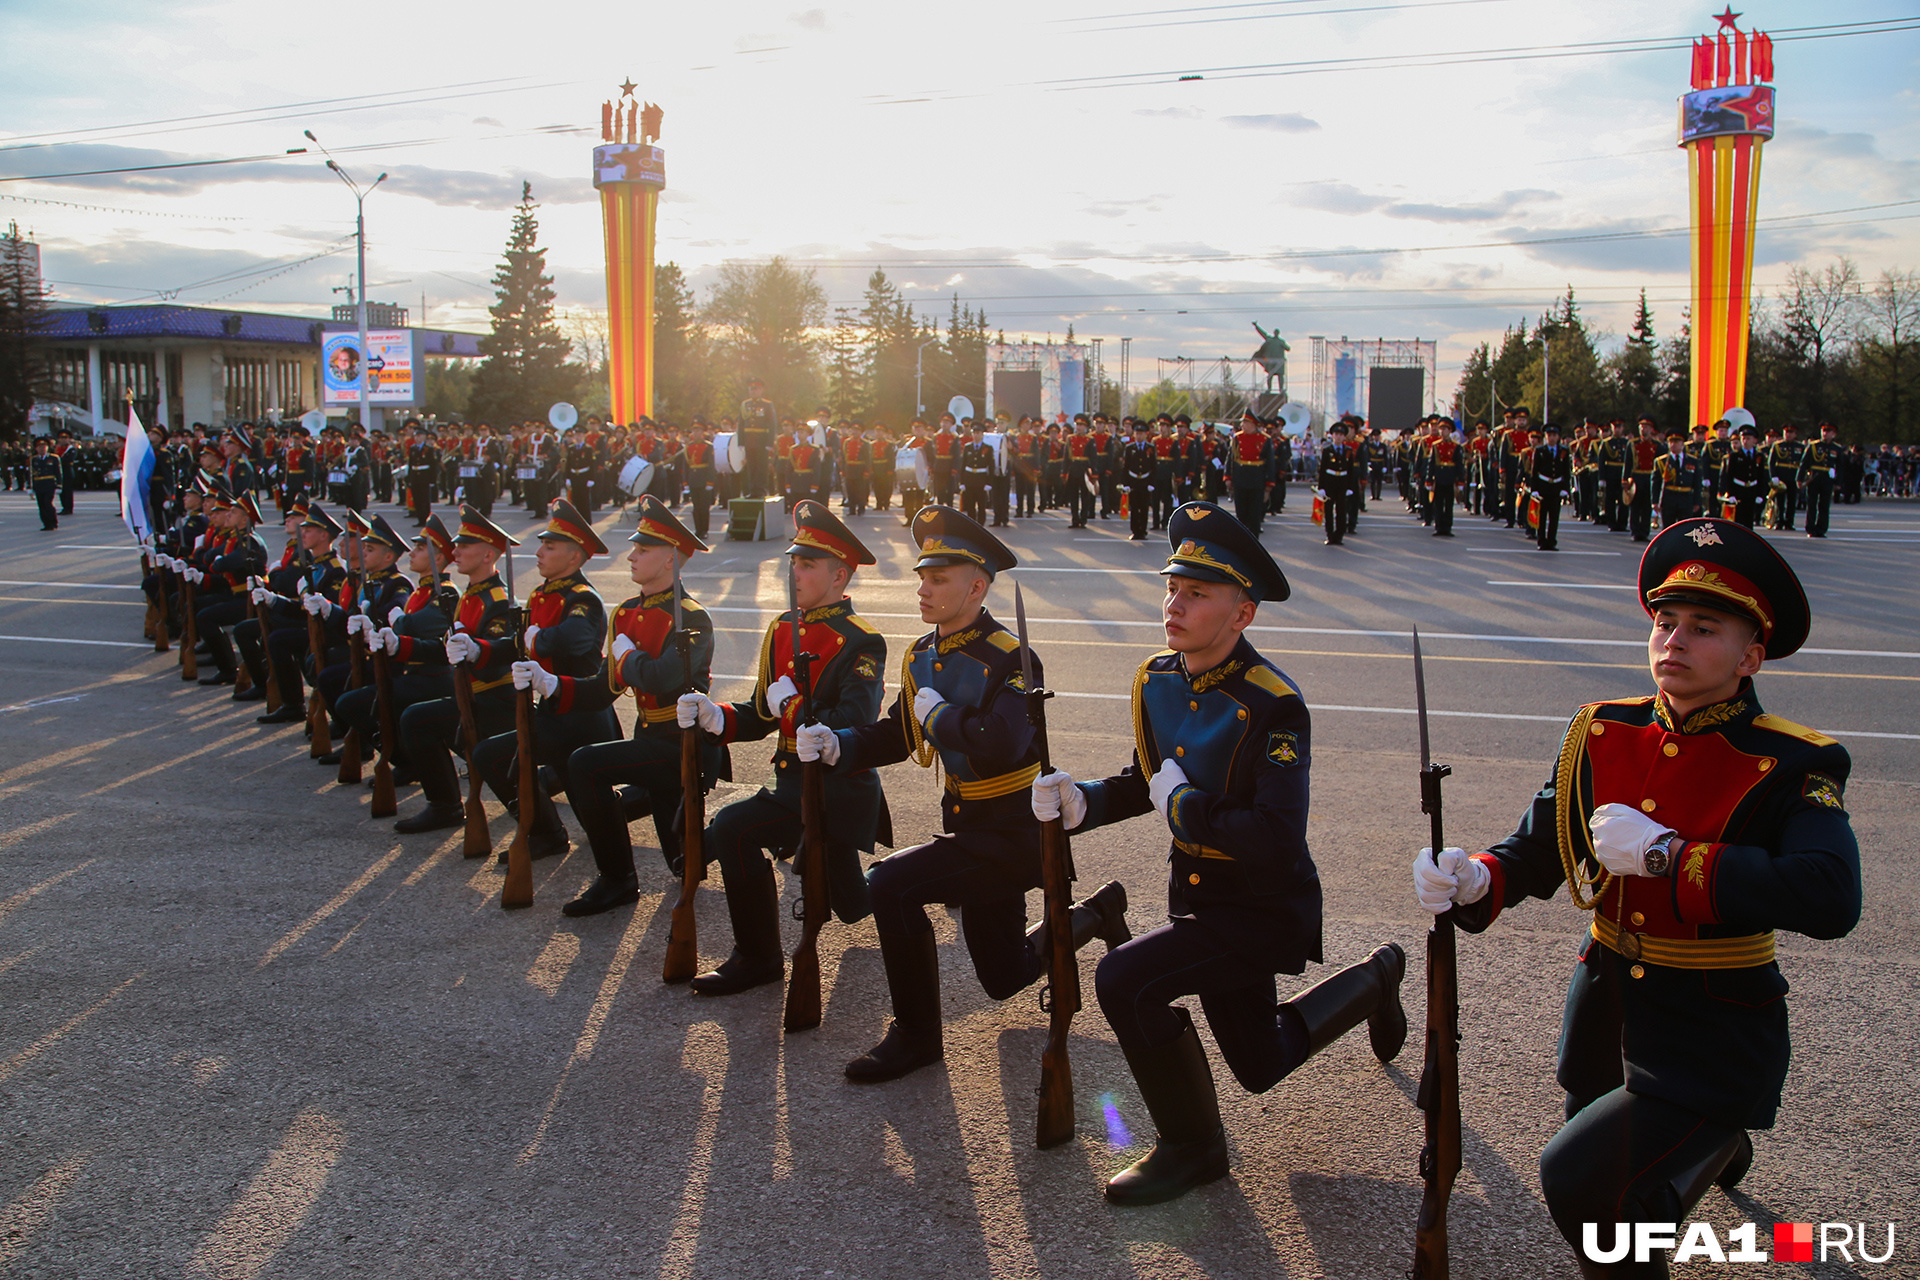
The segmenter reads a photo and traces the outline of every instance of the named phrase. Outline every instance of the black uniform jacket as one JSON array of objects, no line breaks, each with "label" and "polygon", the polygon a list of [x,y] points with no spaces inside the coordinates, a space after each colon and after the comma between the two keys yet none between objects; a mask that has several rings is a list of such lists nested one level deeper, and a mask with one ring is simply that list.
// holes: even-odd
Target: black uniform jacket
[{"label": "black uniform jacket", "polygon": [[1850,757],[1834,739],[1763,711],[1748,681],[1734,698],[1695,711],[1676,725],[1663,701],[1645,697],[1588,705],[1573,719],[1555,769],[1511,835],[1480,855],[1494,873],[1487,896],[1450,914],[1473,933],[1524,897],[1549,898],[1575,868],[1585,898],[1601,872],[1590,842],[1589,816],[1601,803],[1631,804],[1687,841],[1669,876],[1605,877],[1570,989],[1560,1045],[1559,1082],[1581,1099],[1618,1086],[1623,1055],[1626,1087],[1738,1128],[1772,1127],[1789,1057],[1785,980],[1773,958],[1775,929],[1834,939],[1851,931],[1862,909],[1858,848],[1842,805]]}]

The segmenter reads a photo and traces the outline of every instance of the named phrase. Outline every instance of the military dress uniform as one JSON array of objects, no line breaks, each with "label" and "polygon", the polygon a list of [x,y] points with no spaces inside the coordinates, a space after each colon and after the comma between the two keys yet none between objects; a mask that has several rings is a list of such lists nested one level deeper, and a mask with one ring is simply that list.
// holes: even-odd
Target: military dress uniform
[{"label": "military dress uniform", "polygon": [[1144,542],[1148,538],[1151,509],[1151,490],[1157,460],[1154,441],[1137,436],[1125,444],[1121,451],[1119,466],[1120,478],[1125,487],[1131,540]]},{"label": "military dress uniform", "polygon": [[1354,461],[1346,442],[1347,429],[1344,423],[1337,423],[1329,429],[1329,437],[1321,450],[1318,463],[1317,483],[1323,495],[1323,524],[1326,545],[1341,545],[1345,534],[1354,529],[1358,513],[1353,511]]},{"label": "military dress uniform", "polygon": [[[1701,474],[1698,460],[1681,447],[1671,449],[1656,461],[1653,474],[1654,500],[1660,510],[1660,523],[1663,528],[1698,515],[1702,495]],[[1669,433],[1669,444],[1684,438],[1678,433]]]},{"label": "military dress uniform", "polygon": [[238,499],[227,499],[224,506],[243,510],[249,523],[244,531],[233,531],[205,556],[202,582],[196,585],[196,633],[205,643],[216,672],[199,680],[202,685],[232,685],[237,680],[237,663],[227,631],[247,620],[250,613],[249,579],[266,571],[267,547],[253,530],[261,521],[261,513],[253,494],[244,492]]},{"label": "military dress uniform", "polygon": [[1628,511],[1629,532],[1634,542],[1646,542],[1651,538],[1654,494],[1654,468],[1663,451],[1659,442],[1643,435],[1628,442],[1632,485],[1632,496]]},{"label": "military dress uniform", "polygon": [[1467,456],[1465,446],[1443,436],[1432,443],[1428,478],[1432,489],[1430,504],[1435,537],[1453,537],[1456,488],[1462,476],[1462,465]]},{"label": "military dress uniform", "polygon": [[1532,449],[1527,475],[1527,484],[1540,501],[1538,521],[1534,533],[1536,545],[1540,550],[1557,550],[1557,536],[1563,500],[1572,485],[1573,454],[1560,444],[1554,431],[1543,444]]},{"label": "military dress uniform", "polygon": [[1782,438],[1765,451],[1771,486],[1778,491],[1774,528],[1793,532],[1799,501],[1798,476],[1806,445],[1797,439]]},{"label": "military dress uniform", "polygon": [[[475,738],[483,742],[514,728],[514,694],[510,669],[517,655],[519,611],[498,572],[468,582],[455,604],[446,644],[457,634],[473,646],[473,653],[462,660],[470,666]],[[404,833],[427,832],[460,825],[464,815],[452,753],[464,749],[460,711],[452,695],[410,705],[399,717],[400,752],[411,764],[428,807],[395,823],[395,830]],[[461,523],[452,543],[489,543],[506,555],[519,542],[471,505],[462,508]],[[443,644],[442,656],[453,657]]]},{"label": "military dress uniform", "polygon": [[[380,643],[389,655],[390,669],[388,682],[392,703],[385,716],[394,727],[395,742],[381,744],[397,774],[415,780],[418,775],[408,755],[405,735],[398,730],[405,712],[415,705],[453,697],[451,673],[443,643],[458,607],[459,595],[444,572],[426,573],[408,590],[395,585],[394,594],[405,591],[404,598],[393,604],[393,594],[370,600],[366,611],[371,624],[366,632],[368,649]],[[334,710],[345,727],[357,732],[362,745],[377,741],[380,712],[376,682],[370,678],[358,688],[342,692]],[[441,559],[451,558],[453,541],[437,514],[431,514],[414,540],[428,542]],[[371,539],[401,552],[407,545],[382,515],[374,517]],[[391,576],[407,583],[397,572]]]},{"label": "military dress uniform", "polygon": [[[1712,1182],[1731,1187],[1744,1173],[1753,1152],[1745,1131],[1774,1125],[1789,1060],[1787,985],[1774,958],[1776,929],[1829,939],[1848,934],[1860,917],[1862,894],[1857,845],[1843,806],[1850,757],[1835,739],[1763,711],[1750,677],[1732,697],[1676,718],[1662,694],[1584,705],[1569,726],[1554,769],[1510,836],[1471,858],[1484,870],[1484,892],[1450,908],[1455,923],[1476,934],[1528,897],[1547,899],[1568,882],[1576,905],[1593,914],[1569,985],[1556,1079],[1566,1093],[1566,1123],[1541,1158],[1542,1189],[1557,1227],[1577,1251],[1584,1222],[1683,1222]],[[1790,567],[1757,535],[1729,521],[1693,518],[1662,531],[1641,560],[1638,586],[1649,615],[1664,601],[1703,605],[1754,621],[1768,660],[1788,657],[1804,642],[1810,622],[1806,598]],[[1655,832],[1635,874],[1616,875],[1603,869],[1596,848],[1596,822],[1618,812]],[[1588,1276],[1666,1276],[1665,1263],[1602,1265],[1581,1260]]]},{"label": "military dress uniform", "polygon": [[1828,531],[1835,480],[1846,459],[1845,449],[1837,441],[1823,437],[1805,444],[1796,473],[1797,490],[1806,511],[1806,532],[1809,537],[1825,537]]},{"label": "military dress uniform", "polygon": [[1764,458],[1751,444],[1759,435],[1755,428],[1749,426],[1742,429],[1741,446],[1728,451],[1721,471],[1719,491],[1736,506],[1733,521],[1750,530],[1758,520],[1768,492],[1769,478]]},{"label": "military dress uniform", "polygon": [[[638,886],[628,825],[630,815],[617,788],[632,787],[650,815],[668,869],[680,875],[683,794],[681,768],[683,732],[676,723],[676,699],[690,690],[709,691],[714,642],[712,617],[686,593],[676,571],[674,584],[664,591],[633,596],[615,608],[608,627],[609,651],[603,670],[590,679],[562,676],[548,699],[560,711],[610,708],[630,692],[636,705],[633,738],[577,747],[568,763],[568,797],[590,845],[598,873],[595,884],[562,911],[569,916],[590,915],[638,900]],[[710,549],[682,525],[663,502],[649,493],[639,499],[637,528],[628,541],[641,546],[672,546],[682,558]],[[703,793],[717,780],[731,777],[725,750],[717,742],[703,743],[700,774]],[[675,628],[676,594],[685,649]]]},{"label": "military dress uniform", "polygon": [[[555,676],[583,679],[599,676],[607,637],[607,617],[604,603],[581,569],[543,582],[527,596],[524,622],[533,633],[530,641],[522,638],[523,655]],[[565,853],[571,846],[550,795],[569,790],[568,761],[580,746],[619,739],[620,727],[611,705],[576,707],[570,702],[544,698],[535,709],[533,720],[536,760],[542,767],[531,802],[535,807],[529,836],[534,858]],[[508,731],[483,739],[474,750],[474,764],[498,799],[515,811],[530,799],[518,795],[518,733]],[[580,511],[565,499],[556,499],[547,525],[537,536],[543,540],[566,540],[581,546],[589,556],[606,554],[607,549]]]},{"label": "military dress uniform", "polygon": [[[704,995],[725,995],[782,978],[785,968],[780,946],[778,889],[765,851],[788,857],[802,839],[802,765],[794,744],[803,699],[788,696],[769,709],[768,691],[783,681],[797,682],[793,610],[789,609],[767,627],[756,664],[754,692],[747,701],[716,705],[720,729],[713,735],[726,744],[776,738],[771,785],[723,807],[711,818],[704,839],[707,858],[720,865],[733,932],[733,953],[716,970],[693,979],[693,990]],[[881,711],[887,643],[877,629],[857,614],[852,599],[845,598],[804,611],[799,620],[798,652],[813,656],[808,711],[815,722],[837,729],[871,723]],[[871,913],[859,853],[892,841],[879,776],[869,770],[839,770],[825,777],[827,878],[831,909],[843,922],[854,923]],[[872,555],[823,504],[807,500],[795,506],[795,536],[787,555],[837,559],[851,568],[876,563]],[[680,704],[685,715],[692,698]]]},{"label": "military dress uniform", "polygon": [[[1122,772],[1078,787],[1086,805],[1083,821],[1067,824],[1078,834],[1159,809],[1170,831],[1167,923],[1110,952],[1097,967],[1095,989],[1160,1134],[1154,1153],[1110,1182],[1106,1195],[1117,1204],[1145,1204],[1170,1199],[1227,1173],[1227,1151],[1211,1074],[1190,1017],[1173,1001],[1196,994],[1223,1057],[1244,1088],[1262,1093],[1343,1032],[1370,1018],[1374,1051],[1385,1061],[1397,1054],[1407,1030],[1397,993],[1405,957],[1391,944],[1283,1004],[1276,1003],[1275,974],[1296,974],[1323,957],[1320,880],[1306,841],[1311,753],[1310,714],[1296,687],[1242,637],[1224,662],[1189,677],[1184,654],[1164,650],[1142,663],[1133,680],[1134,759]],[[1171,524],[1166,574],[1242,587],[1255,602],[1287,598],[1287,579],[1252,534],[1221,508],[1196,502],[1180,508]]]},{"label": "military dress uniform", "polygon": [[59,513],[54,504],[60,490],[63,471],[59,458],[48,451],[35,451],[30,463],[30,481],[37,503],[43,531],[57,530]]},{"label": "military dress uniform", "polygon": [[[281,709],[258,718],[258,724],[296,723],[305,721],[304,665],[310,646],[308,615],[302,603],[305,597],[316,595],[336,598],[347,577],[347,568],[330,544],[325,550],[311,555],[294,585],[297,594],[268,601],[267,664],[280,689]],[[330,540],[339,539],[345,528],[318,504],[310,504],[307,516],[298,527],[324,530]]]},{"label": "military dress uniform", "polygon": [[[935,631],[916,640],[903,659],[900,692],[884,719],[836,731],[829,778],[914,759],[927,768],[938,758],[945,774],[940,836],[876,862],[867,879],[895,1018],[884,1040],[845,1068],[848,1078],[865,1084],[893,1079],[942,1058],[943,1036],[936,942],[925,908],[934,903],[960,907],[960,928],[982,988],[991,999],[1005,1000],[1034,982],[1046,961],[1027,933],[1025,894],[1042,883],[1040,833],[1028,792],[1041,767],[1038,741],[1028,717],[1018,639],[983,608],[971,622],[948,635]],[[921,569],[975,564],[991,578],[1016,564],[1015,557],[981,524],[950,507],[925,507],[913,520]],[[1116,882],[1089,904],[1076,923],[1075,942],[1082,945],[1098,933],[1114,945],[1127,939],[1124,891]],[[1039,658],[1032,656],[1033,679],[1042,679]]]},{"label": "military dress uniform", "polygon": [[1241,429],[1233,434],[1230,449],[1231,485],[1236,516],[1251,531],[1257,534],[1263,529],[1266,500],[1266,487],[1271,477],[1274,457],[1272,441],[1249,414],[1243,419]]}]

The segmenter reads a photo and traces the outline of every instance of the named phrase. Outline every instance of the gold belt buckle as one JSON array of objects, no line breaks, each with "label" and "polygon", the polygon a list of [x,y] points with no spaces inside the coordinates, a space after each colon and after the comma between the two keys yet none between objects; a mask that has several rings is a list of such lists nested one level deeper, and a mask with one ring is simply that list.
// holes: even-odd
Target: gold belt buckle
[{"label": "gold belt buckle", "polygon": [[1617,949],[1621,955],[1631,961],[1641,959],[1643,952],[1642,934],[1621,931],[1618,935],[1618,944]]}]

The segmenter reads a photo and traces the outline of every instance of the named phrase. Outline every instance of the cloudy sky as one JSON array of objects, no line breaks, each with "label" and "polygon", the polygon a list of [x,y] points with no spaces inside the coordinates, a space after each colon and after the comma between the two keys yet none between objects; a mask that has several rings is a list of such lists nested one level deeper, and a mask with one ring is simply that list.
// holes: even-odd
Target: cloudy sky
[{"label": "cloudy sky", "polygon": [[[720,263],[782,254],[815,268],[834,302],[854,304],[875,264],[942,317],[954,292],[1012,336],[1076,335],[1132,340],[1134,385],[1150,384],[1163,358],[1247,357],[1256,320],[1294,343],[1298,390],[1310,335],[1438,339],[1443,392],[1470,346],[1540,312],[1571,284],[1599,326],[1622,334],[1644,286],[1663,334],[1676,327],[1687,290],[1685,233],[1687,214],[1684,155],[1674,146],[1675,97],[1687,88],[1686,38],[1717,28],[1711,9],[1640,0],[1293,0],[1154,8],[1158,0],[984,0],[966,5],[788,3],[511,5],[387,0],[355,31],[337,6],[17,0],[2,7],[0,213],[39,239],[51,287],[67,302],[156,300],[318,315],[351,276],[352,195],[311,155],[279,159],[309,127],[362,182],[390,174],[367,203],[372,297],[405,303],[434,326],[479,329],[520,181],[532,181],[563,307],[604,307],[598,204],[589,179],[601,103],[627,77],[663,109],[668,173],[659,248],[704,286]],[[1894,2],[1785,4],[1746,8],[1741,24],[1775,33],[1780,130],[1765,150],[1757,276],[1762,287],[1846,253],[1866,270],[1920,267],[1920,30]],[[80,173],[208,160],[238,161],[89,176]]]}]

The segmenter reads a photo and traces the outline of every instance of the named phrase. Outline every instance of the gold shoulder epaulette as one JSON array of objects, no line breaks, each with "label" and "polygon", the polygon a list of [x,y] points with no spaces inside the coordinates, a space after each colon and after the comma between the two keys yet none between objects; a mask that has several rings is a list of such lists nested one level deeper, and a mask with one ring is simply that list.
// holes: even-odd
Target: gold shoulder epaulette
[{"label": "gold shoulder epaulette", "polygon": [[1018,649],[1019,645],[1017,637],[1009,632],[1003,630],[989,633],[987,639],[994,645],[1005,652],[1012,652]]},{"label": "gold shoulder epaulette", "polygon": [[1275,697],[1297,696],[1295,691],[1272,669],[1263,665],[1257,665],[1250,668],[1245,675],[1245,681]]},{"label": "gold shoulder epaulette", "polygon": [[876,635],[880,634],[877,628],[862,617],[856,614],[845,615],[847,621],[867,633]]},{"label": "gold shoulder epaulette", "polygon": [[1752,719],[1753,726],[1786,735],[1816,746],[1839,745],[1838,740],[1818,731],[1769,713],[1764,713]]},{"label": "gold shoulder epaulette", "polygon": [[687,613],[706,613],[704,607],[691,598],[682,597],[681,604],[683,615]]},{"label": "gold shoulder epaulette", "polygon": [[1654,694],[1641,696],[1602,701],[1591,705],[1596,707],[1601,706],[1639,706],[1651,704],[1654,700]]}]

